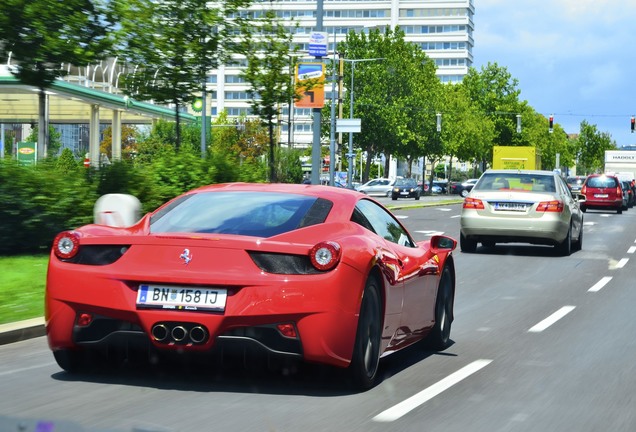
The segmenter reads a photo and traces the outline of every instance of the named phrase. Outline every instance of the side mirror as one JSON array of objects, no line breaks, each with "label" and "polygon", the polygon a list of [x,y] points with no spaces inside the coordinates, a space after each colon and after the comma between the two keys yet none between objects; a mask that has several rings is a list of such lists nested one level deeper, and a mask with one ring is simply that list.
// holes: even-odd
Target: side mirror
[{"label": "side mirror", "polygon": [[457,246],[457,241],[451,237],[440,235],[435,235],[431,237],[430,244],[431,250],[436,251],[450,251],[454,250]]}]

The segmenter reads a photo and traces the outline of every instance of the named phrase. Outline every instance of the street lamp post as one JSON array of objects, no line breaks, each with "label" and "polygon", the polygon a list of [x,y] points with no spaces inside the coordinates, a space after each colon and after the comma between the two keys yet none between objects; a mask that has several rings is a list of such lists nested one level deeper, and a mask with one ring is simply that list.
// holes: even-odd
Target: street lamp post
[{"label": "street lamp post", "polygon": [[[342,59],[346,62],[351,62],[351,77],[350,100],[350,119],[353,119],[354,110],[353,106],[354,98],[354,82],[355,64],[358,62],[362,62],[382,60],[386,58],[370,58],[366,59]],[[355,153],[353,153],[353,132],[349,132],[349,144],[347,156],[348,161],[347,180],[347,187],[352,189],[353,163],[353,158],[355,157]]]}]

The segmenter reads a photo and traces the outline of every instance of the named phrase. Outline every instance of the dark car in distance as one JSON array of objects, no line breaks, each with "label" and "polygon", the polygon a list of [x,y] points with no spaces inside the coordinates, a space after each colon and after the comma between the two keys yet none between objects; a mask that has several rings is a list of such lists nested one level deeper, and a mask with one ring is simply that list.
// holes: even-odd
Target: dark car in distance
[{"label": "dark car in distance", "polygon": [[458,194],[462,196],[462,197],[466,197],[470,192],[476,183],[477,183],[478,179],[468,179],[461,182],[453,182],[450,187],[452,194]]},{"label": "dark car in distance", "polygon": [[391,195],[392,200],[396,200],[399,198],[414,198],[415,200],[419,200],[421,195],[421,189],[417,182],[413,179],[407,178],[398,178],[393,187]]}]

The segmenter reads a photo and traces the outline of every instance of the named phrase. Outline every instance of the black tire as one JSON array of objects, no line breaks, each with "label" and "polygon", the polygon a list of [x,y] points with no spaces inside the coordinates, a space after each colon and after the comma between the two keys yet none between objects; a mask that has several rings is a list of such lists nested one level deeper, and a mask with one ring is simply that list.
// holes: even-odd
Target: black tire
[{"label": "black tire", "polygon": [[397,200],[397,196],[393,195],[391,197],[392,200]]},{"label": "black tire", "polygon": [[587,208],[584,206],[580,206],[581,211],[584,213],[586,212]]},{"label": "black tire", "polygon": [[53,351],[54,357],[59,367],[66,371],[66,372],[73,373],[86,369],[88,363],[87,360],[87,356],[85,352],[81,350],[61,349]]},{"label": "black tire", "polygon": [[473,240],[471,240],[464,236],[463,233],[460,233],[460,248],[462,252],[469,253],[474,253],[476,250],[477,246],[477,242]]},{"label": "black tire", "polygon": [[437,297],[435,307],[435,325],[425,340],[426,347],[439,351],[446,349],[450,344],[451,327],[454,316],[453,310],[454,304],[454,295],[452,274],[448,267],[444,267],[442,271],[438,288]]},{"label": "black tire", "polygon": [[380,347],[382,328],[381,305],[379,288],[377,280],[373,277],[368,278],[364,291],[361,306],[352,360],[348,370],[351,379],[355,388],[362,390],[370,389],[375,382],[379,365],[380,353]]},{"label": "black tire", "polygon": [[623,210],[624,209],[621,208],[617,209],[617,214],[622,214]]},{"label": "black tire", "polygon": [[581,221],[581,224],[578,238],[575,242],[573,246],[573,250],[575,251],[579,251],[582,250],[583,240],[583,221]]},{"label": "black tire", "polygon": [[420,194],[419,193],[415,195],[415,200],[420,200]]},{"label": "black tire", "polygon": [[562,256],[567,256],[571,255],[572,249],[572,224],[570,221],[570,225],[565,239],[560,243],[555,246],[558,253]]}]

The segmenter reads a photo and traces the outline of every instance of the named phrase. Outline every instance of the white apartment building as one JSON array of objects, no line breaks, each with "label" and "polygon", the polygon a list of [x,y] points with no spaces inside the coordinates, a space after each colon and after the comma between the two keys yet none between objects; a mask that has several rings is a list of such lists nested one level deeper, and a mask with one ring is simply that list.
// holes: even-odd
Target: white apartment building
[{"label": "white apartment building", "polygon": [[[400,27],[405,33],[407,40],[419,45],[437,65],[437,74],[443,83],[460,82],[473,64],[473,18],[475,10],[473,0],[323,0],[323,30],[332,39],[335,32],[336,41],[344,40],[350,31],[360,32],[367,31],[371,28]],[[208,93],[211,97],[207,105],[211,107],[211,114],[213,119],[225,109],[231,117],[250,114],[247,85],[240,77],[241,60],[237,60],[235,64],[225,65],[210,74],[208,82]],[[283,20],[289,20],[299,24],[293,40],[301,46],[301,51],[307,53],[310,34],[316,30],[317,0],[263,0],[250,7],[254,10],[274,8]],[[288,107],[284,107],[282,116],[286,121],[281,122],[280,143],[300,147],[309,146],[313,139],[311,109],[293,109],[293,116],[289,116]],[[331,85],[325,85],[325,98],[331,99]],[[330,40],[329,51],[333,53],[334,42]],[[303,61],[316,60],[308,56]]]}]

